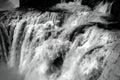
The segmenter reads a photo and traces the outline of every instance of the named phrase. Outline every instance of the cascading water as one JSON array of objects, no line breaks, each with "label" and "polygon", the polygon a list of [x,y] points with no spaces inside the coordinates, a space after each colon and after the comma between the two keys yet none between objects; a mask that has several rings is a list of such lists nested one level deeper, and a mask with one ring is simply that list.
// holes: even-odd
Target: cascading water
[{"label": "cascading water", "polygon": [[[48,12],[42,12],[31,9],[26,11],[21,10],[17,10],[9,12],[4,12],[0,15],[4,15],[5,16],[1,17],[0,32],[0,37],[1,45],[0,50],[2,50],[2,53],[0,53],[4,56],[3,58],[7,63],[8,68],[13,69],[20,75],[25,78],[22,80],[104,80],[108,79],[107,80],[117,80],[115,79],[111,79],[107,76],[112,68],[108,65],[112,65],[112,61],[116,61],[117,60],[119,55],[116,50],[117,48],[118,50],[120,36],[120,32],[118,31],[112,31],[106,30],[108,24],[110,24],[101,16],[108,16],[108,7],[112,4],[100,4],[93,10],[88,9],[90,8],[84,8],[87,6],[83,6],[80,4],[69,3],[68,5],[67,3],[68,8],[66,7],[68,10],[67,12],[54,12],[53,10]],[[74,12],[72,8],[72,11],[70,6],[75,6],[80,7],[79,10],[74,8]],[[105,28],[101,28],[97,25],[100,24],[104,26],[106,26]],[[112,59],[110,55],[113,55],[113,53],[116,53],[112,57],[115,59]],[[107,63],[110,59],[111,63]],[[57,6],[60,10],[60,5]],[[106,77],[103,77],[105,73]],[[109,68],[108,70],[105,68]]]}]

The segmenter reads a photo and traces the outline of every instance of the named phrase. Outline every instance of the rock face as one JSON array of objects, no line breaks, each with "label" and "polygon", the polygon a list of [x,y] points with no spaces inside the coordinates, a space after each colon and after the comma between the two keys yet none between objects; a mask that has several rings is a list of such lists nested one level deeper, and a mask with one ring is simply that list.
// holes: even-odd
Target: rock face
[{"label": "rock face", "polygon": [[19,0],[0,0],[0,11],[9,10],[15,9],[15,8],[19,7]]},{"label": "rock face", "polygon": [[53,9],[48,11],[44,11],[44,12],[32,9],[22,10],[18,10],[9,12],[5,12],[1,13],[0,35],[2,55],[4,55],[5,59],[7,62],[9,68],[14,68],[18,70],[18,73],[24,76],[24,80],[119,80],[120,78],[120,74],[119,76],[120,70],[120,61],[119,57],[120,55],[119,51],[120,45],[120,31],[115,29],[111,30],[114,27],[109,27],[109,22],[102,17],[104,17],[108,16],[108,6],[111,5],[107,3],[105,4],[100,3],[93,11],[89,8],[80,4],[81,3],[77,3],[73,2],[75,3],[71,3],[65,4],[67,3],[56,5],[56,9],[62,9],[59,11],[54,11]]}]

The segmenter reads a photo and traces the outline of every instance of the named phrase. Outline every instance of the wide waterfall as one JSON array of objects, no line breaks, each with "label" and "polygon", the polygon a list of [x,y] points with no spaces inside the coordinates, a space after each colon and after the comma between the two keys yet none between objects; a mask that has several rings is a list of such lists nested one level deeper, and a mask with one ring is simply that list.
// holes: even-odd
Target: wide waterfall
[{"label": "wide waterfall", "polygon": [[3,71],[3,75],[6,74],[16,76],[13,78],[4,78],[7,76],[0,76],[0,79],[7,80],[119,80],[120,78],[120,62],[120,56],[119,52],[120,44],[120,31],[116,29],[110,30],[114,28],[110,25],[117,23],[108,20],[110,16],[110,10],[112,3],[101,3],[97,5],[93,10],[87,6],[79,4],[81,3],[69,2],[71,3],[65,3],[57,5],[51,9],[47,10],[37,10],[32,8],[26,9],[18,9],[10,11],[1,12],[0,17],[0,60],[4,65],[1,66],[2,72],[0,69],[0,75]]}]

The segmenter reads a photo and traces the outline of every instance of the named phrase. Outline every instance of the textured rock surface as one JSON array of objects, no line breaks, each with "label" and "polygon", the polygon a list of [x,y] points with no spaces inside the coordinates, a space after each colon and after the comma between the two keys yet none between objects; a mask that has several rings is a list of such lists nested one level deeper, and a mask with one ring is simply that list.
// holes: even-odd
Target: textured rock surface
[{"label": "textured rock surface", "polygon": [[59,11],[49,10],[51,11],[40,11],[32,9],[22,10],[18,10],[7,12],[2,12],[0,16],[1,16],[0,21],[0,31],[1,31],[0,35],[0,39],[3,44],[1,44],[2,48],[1,47],[2,53],[0,54],[4,55],[5,59],[8,63],[9,68],[17,68],[18,72],[23,75],[25,80],[119,80],[120,78],[120,66],[119,59],[120,37],[120,31],[118,30],[109,30],[111,29],[108,24],[110,23],[101,16],[105,16],[109,13],[107,12],[108,8],[108,4],[100,4],[93,10],[82,5],[78,3],[79,4],[73,3],[69,3],[67,4],[59,4],[55,6],[60,9],[64,8],[63,10]]}]

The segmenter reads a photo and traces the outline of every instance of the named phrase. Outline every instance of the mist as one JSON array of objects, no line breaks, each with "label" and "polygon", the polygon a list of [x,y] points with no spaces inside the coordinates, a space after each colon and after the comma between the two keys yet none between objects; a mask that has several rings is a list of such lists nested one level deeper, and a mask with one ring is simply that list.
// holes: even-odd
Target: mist
[{"label": "mist", "polygon": [[2,63],[1,65],[0,63],[0,80],[24,80],[22,76],[19,74],[18,74],[16,69],[15,68],[13,69],[9,69],[6,64]]}]

